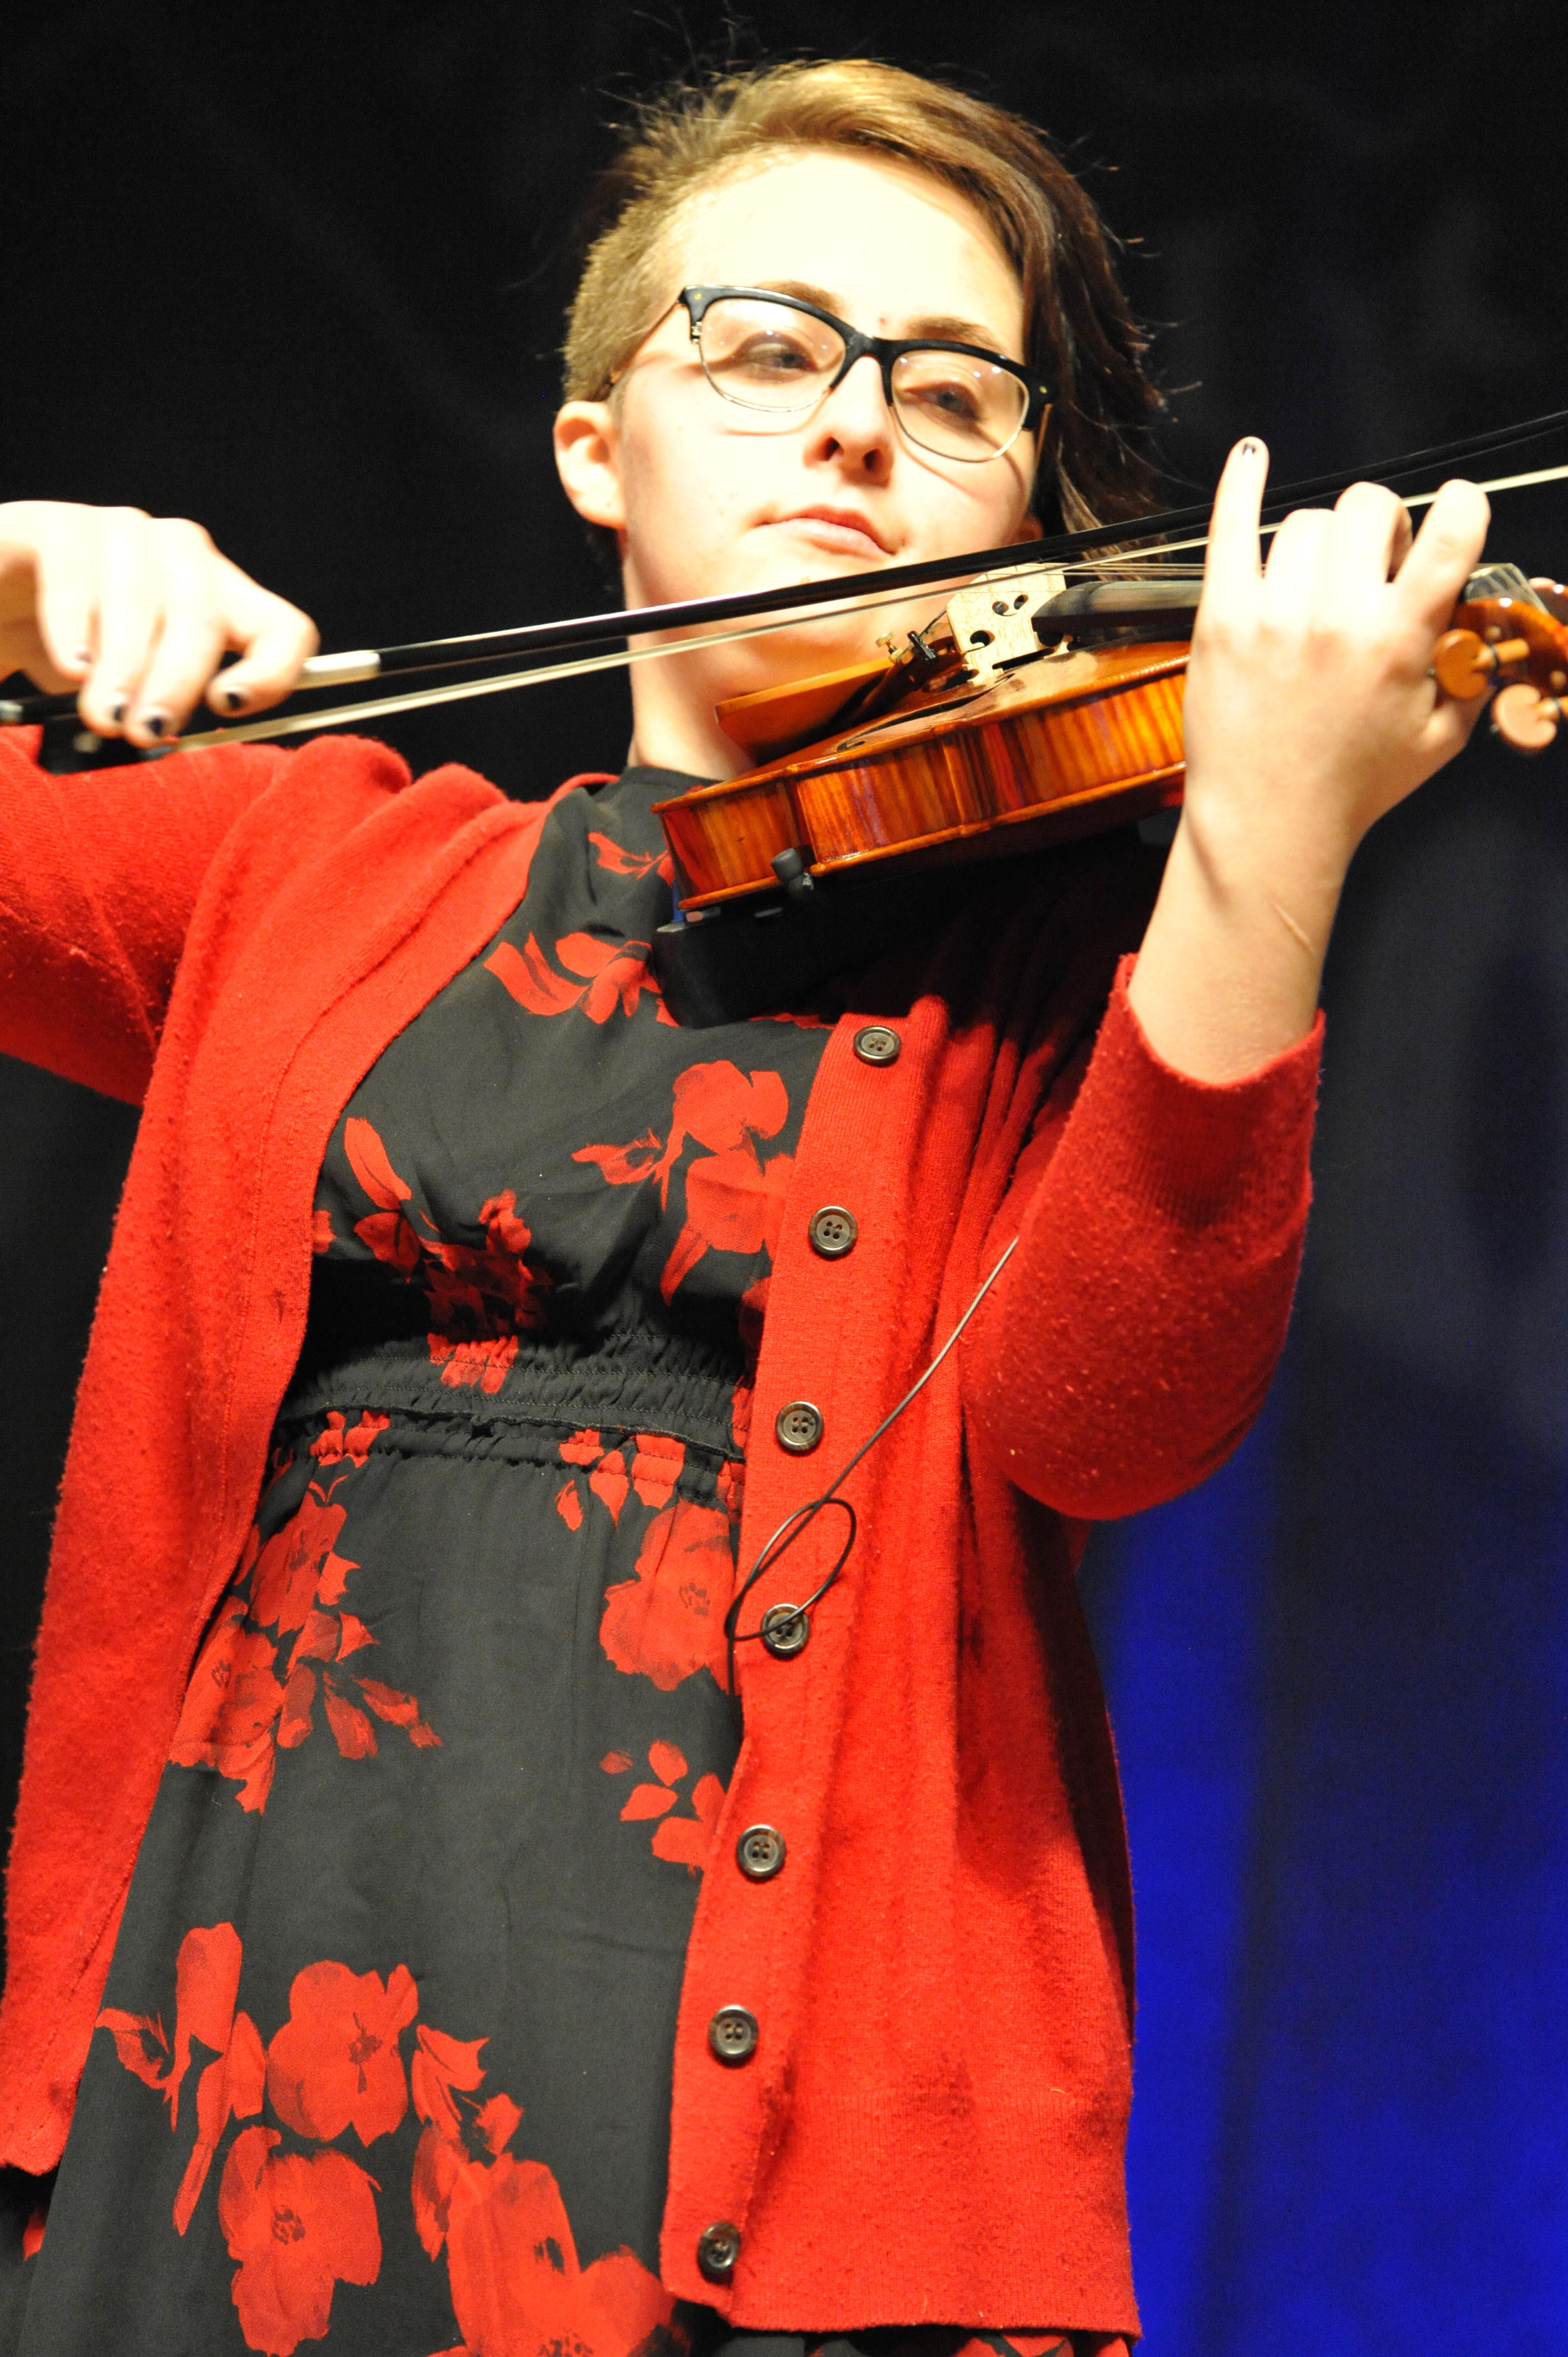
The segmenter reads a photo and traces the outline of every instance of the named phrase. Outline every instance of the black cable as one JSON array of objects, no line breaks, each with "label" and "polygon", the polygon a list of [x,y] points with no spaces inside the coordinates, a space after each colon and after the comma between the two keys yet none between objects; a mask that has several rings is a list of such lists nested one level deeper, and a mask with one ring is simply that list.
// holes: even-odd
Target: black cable
[{"label": "black cable", "polygon": [[754,1641],[765,1635],[762,1623],[749,1632],[736,1631],[741,1603],[759,1578],[777,1563],[816,1515],[831,1505],[845,1512],[849,1524],[843,1547],[825,1578],[800,1605],[786,1608],[792,1620],[804,1619],[840,1577],[857,1533],[858,1522],[854,1506],[835,1494],[848,1476],[909,1405],[949,1354],[1016,1248],[1018,1239],[1014,1237],[980,1286],[950,1336],[904,1396],[845,1462],[823,1491],[786,1516],[761,1550],[737,1588],[725,1618],[727,1692],[736,1695],[735,1650],[739,1642]]}]

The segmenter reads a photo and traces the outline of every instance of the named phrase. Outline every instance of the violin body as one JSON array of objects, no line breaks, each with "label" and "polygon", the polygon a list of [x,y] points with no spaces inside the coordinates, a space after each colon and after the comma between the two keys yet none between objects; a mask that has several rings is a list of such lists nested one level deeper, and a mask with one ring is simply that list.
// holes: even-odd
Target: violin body
[{"label": "violin body", "polygon": [[656,806],[685,886],[681,905],[689,915],[780,886],[779,860],[795,852],[814,878],[893,859],[914,865],[997,856],[1140,817],[1179,801],[1183,773],[1181,710],[1187,648],[1172,642],[1046,655],[986,683],[958,681],[941,670],[885,716],[861,721],[730,781],[700,789]]}]

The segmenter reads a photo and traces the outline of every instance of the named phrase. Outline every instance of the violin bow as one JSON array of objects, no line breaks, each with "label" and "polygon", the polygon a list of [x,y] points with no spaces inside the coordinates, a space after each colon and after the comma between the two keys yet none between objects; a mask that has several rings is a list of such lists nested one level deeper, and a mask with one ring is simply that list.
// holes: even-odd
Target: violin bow
[{"label": "violin bow", "polygon": [[[806,608],[823,619],[915,600],[934,586],[972,577],[1060,567],[1098,550],[1095,570],[1204,547],[1208,522],[1210,500],[1043,539],[820,581],[438,639],[311,657],[294,694],[435,670],[461,670],[521,655],[546,657],[590,648],[608,651],[331,707],[271,713],[260,720],[219,726],[149,749],[152,756],[297,734],[635,663],[766,633],[777,628],[779,616]],[[1336,496],[1360,480],[1394,488],[1401,479],[1468,458],[1487,457],[1568,427],[1568,409],[1391,458],[1371,468],[1339,470],[1284,485],[1263,504],[1262,529],[1273,532],[1286,513],[1305,501]],[[0,726],[57,721],[76,716],[75,694],[37,694],[0,700]],[[1478,487],[1487,492],[1568,478],[1568,464],[1493,479]],[[623,648],[617,642],[634,636],[702,632],[652,646]],[[1435,490],[1406,496],[1409,508],[1427,505]]]}]

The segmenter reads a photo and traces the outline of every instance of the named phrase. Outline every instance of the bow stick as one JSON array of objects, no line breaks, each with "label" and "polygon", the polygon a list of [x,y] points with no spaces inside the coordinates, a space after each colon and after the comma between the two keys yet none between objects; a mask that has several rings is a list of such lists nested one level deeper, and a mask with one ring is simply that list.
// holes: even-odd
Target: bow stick
[{"label": "bow stick", "polygon": [[[155,754],[285,736],[611,668],[760,634],[778,627],[776,619],[717,633],[710,626],[810,608],[824,619],[913,600],[931,586],[975,576],[1041,569],[1099,549],[1098,566],[1127,565],[1204,546],[1208,536],[1176,537],[1208,522],[1211,505],[1205,502],[1044,539],[847,576],[831,587],[820,581],[381,648],[356,650],[308,659],[295,693],[422,671],[462,669],[521,654],[546,655],[654,633],[703,630],[702,637],[607,652],[327,709],[317,708],[217,727],[150,750]],[[1340,470],[1285,485],[1263,505],[1263,531],[1273,531],[1288,511],[1308,500],[1336,496],[1361,479],[1393,487],[1400,479],[1467,457],[1488,456],[1568,426],[1568,409],[1389,459],[1371,468]],[[63,719],[76,713],[76,696],[39,694],[0,701],[0,726]],[[1496,479],[1478,487],[1489,492],[1563,479],[1568,465]],[[1425,506],[1436,493],[1407,496],[1406,506]]]}]

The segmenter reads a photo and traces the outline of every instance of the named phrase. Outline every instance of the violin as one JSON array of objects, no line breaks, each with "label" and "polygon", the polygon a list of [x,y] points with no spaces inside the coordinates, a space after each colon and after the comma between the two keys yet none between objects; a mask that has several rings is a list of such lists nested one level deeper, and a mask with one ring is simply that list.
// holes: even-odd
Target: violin
[{"label": "violin", "polygon": [[[42,723],[42,765],[66,770],[310,732],[431,705],[681,654],[700,630],[705,641],[776,628],[779,615],[841,613],[912,602],[936,585],[962,581],[940,614],[871,662],[722,704],[720,725],[757,764],[740,776],[656,804],[677,867],[675,921],[658,930],[650,960],[676,1019],[699,1026],[762,1012],[940,917],[954,905],[953,868],[1036,851],[1175,807],[1182,793],[1181,696],[1200,576],[1167,560],[1204,543],[1208,501],[1152,517],[835,579],[311,658],[299,683],[304,694],[422,672],[467,674],[431,686],[217,726],[147,750],[84,729],[72,695],[0,695],[0,726]],[[1468,701],[1490,691],[1497,733],[1524,752],[1550,743],[1568,707],[1568,591],[1506,565],[1474,575],[1434,653],[1433,670],[1444,694]],[[1283,486],[1263,506],[1265,533],[1293,507],[1335,496],[1359,479],[1399,483],[1563,431],[1564,410],[1368,467]],[[1483,482],[1490,492],[1564,478],[1559,464]],[[1434,492],[1401,490],[1407,506],[1425,505]]]},{"label": "violin", "polygon": [[[654,804],[676,866],[677,919],[655,942],[654,966],[678,1020],[701,1024],[733,1017],[742,999],[779,986],[781,950],[793,977],[815,968],[799,915],[825,885],[997,859],[1140,820],[1180,804],[1183,787],[1182,696],[1198,586],[1194,576],[1109,577],[1070,587],[1059,568],[985,578],[957,592],[935,621],[884,646],[883,661],[729,700],[716,707],[721,726],[759,763],[741,775]],[[1498,563],[1473,575],[1433,656],[1440,693],[1467,702],[1493,689],[1492,726],[1517,751],[1543,749],[1568,712],[1568,588]],[[809,929],[827,951],[839,931],[865,954],[865,899],[848,924],[824,931],[824,911]],[[923,902],[900,903],[918,922]]]}]

